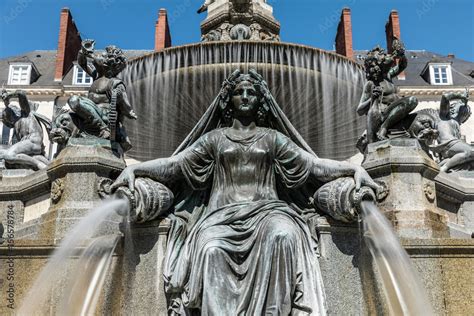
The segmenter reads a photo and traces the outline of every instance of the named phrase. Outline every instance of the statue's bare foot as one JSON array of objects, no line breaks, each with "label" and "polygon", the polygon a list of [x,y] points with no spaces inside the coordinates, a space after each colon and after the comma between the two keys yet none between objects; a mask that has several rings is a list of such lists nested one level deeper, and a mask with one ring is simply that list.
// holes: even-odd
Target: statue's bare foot
[{"label": "statue's bare foot", "polygon": [[387,130],[385,128],[381,128],[377,133],[376,135],[379,141],[385,140],[388,139],[386,135],[387,135]]},{"label": "statue's bare foot", "polygon": [[444,172],[447,173],[448,171],[448,166],[446,166],[446,164],[440,167],[440,172]]}]

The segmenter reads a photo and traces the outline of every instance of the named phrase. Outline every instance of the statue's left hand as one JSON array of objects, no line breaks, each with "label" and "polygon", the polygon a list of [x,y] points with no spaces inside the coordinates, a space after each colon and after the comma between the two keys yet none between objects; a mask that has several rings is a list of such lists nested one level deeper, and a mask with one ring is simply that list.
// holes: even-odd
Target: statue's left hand
[{"label": "statue's left hand", "polygon": [[366,186],[371,188],[375,190],[375,193],[379,192],[383,190],[383,187],[376,183],[370,176],[367,172],[366,170],[359,166],[358,166],[354,175],[354,178],[356,186],[356,191],[359,191],[362,186]]},{"label": "statue's left hand", "polygon": [[119,187],[128,186],[128,187],[133,194],[135,187],[135,172],[133,166],[129,166],[124,170],[116,180],[110,187],[111,192],[115,192]]}]

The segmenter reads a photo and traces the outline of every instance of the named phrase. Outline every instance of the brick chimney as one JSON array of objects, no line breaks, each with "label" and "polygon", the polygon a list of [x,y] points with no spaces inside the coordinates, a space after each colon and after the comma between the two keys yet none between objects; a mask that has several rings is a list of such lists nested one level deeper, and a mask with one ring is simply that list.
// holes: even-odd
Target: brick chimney
[{"label": "brick chimney", "polygon": [[59,36],[56,59],[55,81],[62,81],[63,78],[72,66],[77,57],[77,54],[81,47],[81,37],[70,12],[69,8],[63,8],[61,11],[60,21]]},{"label": "brick chimney", "polygon": [[351,59],[353,58],[353,44],[352,31],[351,14],[351,10],[348,8],[344,8],[342,11],[339,23],[335,40],[336,52],[341,55],[345,56]]},{"label": "brick chimney", "polygon": [[159,15],[155,25],[155,51],[159,51],[172,46],[171,39],[170,29],[169,27],[167,13],[166,9],[159,9]]},{"label": "brick chimney", "polygon": [[387,50],[390,54],[392,51],[392,46],[393,38],[394,36],[401,40],[400,28],[399,15],[397,11],[396,10],[392,10],[389,16],[389,18],[387,22],[385,27],[386,35],[387,46]]}]

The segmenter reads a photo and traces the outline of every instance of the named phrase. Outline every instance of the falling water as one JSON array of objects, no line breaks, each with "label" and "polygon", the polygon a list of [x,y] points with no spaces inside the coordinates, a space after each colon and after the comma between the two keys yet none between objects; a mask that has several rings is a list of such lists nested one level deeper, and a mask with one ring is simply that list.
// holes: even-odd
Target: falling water
[{"label": "falling water", "polygon": [[373,202],[365,201],[361,204],[362,210],[362,218],[364,238],[374,259],[381,277],[382,282],[390,310],[392,315],[434,315],[425,291],[417,274],[412,266],[410,258],[399,242],[394,232],[390,223],[378,209]]},{"label": "falling water", "polygon": [[113,252],[122,235],[110,235],[99,237],[94,239],[84,252],[76,265],[74,276],[64,294],[60,308],[59,315],[90,315],[94,313],[107,272],[109,266],[111,261]]},{"label": "falling water", "polygon": [[318,155],[328,158],[345,159],[356,153],[355,143],[364,128],[364,119],[357,116],[355,110],[358,103],[364,82],[364,76],[362,68],[352,61],[333,53],[305,46],[282,43],[246,41],[242,42],[224,42],[202,43],[172,48],[132,60],[122,74],[129,93],[130,99],[139,117],[138,121],[127,121],[127,129],[135,147],[127,155],[142,161],[171,155],[195,124],[218,93],[225,78],[238,68],[244,71],[253,68],[263,75],[280,106],[303,137]]},{"label": "falling water", "polygon": [[[69,259],[77,255],[80,248],[98,233],[107,221],[116,221],[117,231],[121,217],[116,214],[117,210],[128,209],[128,203],[123,200],[108,200],[89,212],[87,216],[80,220],[78,224],[69,231],[40,274],[24,299],[19,311],[19,315],[32,315],[40,313],[46,305],[54,287],[67,275],[66,270],[70,263]],[[107,237],[94,239],[84,251],[82,257],[76,265],[74,275],[77,279],[70,279],[70,289],[85,296],[81,298],[74,298],[76,303],[80,301],[88,305],[77,307],[81,311],[88,311],[97,301],[97,296],[103,281],[112,254],[117,243],[117,236],[105,236]],[[91,283],[82,282],[79,278],[85,277]]]}]

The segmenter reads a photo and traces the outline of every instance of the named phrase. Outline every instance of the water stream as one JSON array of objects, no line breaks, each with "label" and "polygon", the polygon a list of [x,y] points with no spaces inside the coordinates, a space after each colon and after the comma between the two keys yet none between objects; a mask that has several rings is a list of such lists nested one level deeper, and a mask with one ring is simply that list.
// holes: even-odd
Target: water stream
[{"label": "water stream", "polygon": [[74,273],[74,277],[70,280],[69,285],[64,292],[64,295],[60,304],[59,315],[90,315],[94,314],[111,260],[115,248],[122,235],[109,235],[93,239],[91,243],[85,250],[78,261]]},{"label": "water stream", "polygon": [[[117,210],[128,209],[128,202],[124,200],[111,200],[103,202],[99,207],[93,209],[71,229],[55,251],[46,265],[41,272],[25,297],[17,314],[22,315],[32,315],[39,314],[49,306],[48,301],[59,299],[51,297],[54,287],[66,285],[66,290],[56,291],[63,294],[61,307],[62,315],[85,315],[93,311],[97,302],[112,255],[119,239],[119,224],[122,220],[121,216],[117,215]],[[111,222],[116,228],[115,234],[99,237],[95,237]],[[73,259],[80,255],[79,260]],[[72,267],[73,260],[77,260]]]},{"label": "water stream", "polygon": [[373,202],[365,201],[361,204],[362,212],[363,236],[376,264],[382,283],[385,292],[391,315],[411,315],[415,316],[430,315],[434,315],[433,311],[425,290],[416,272],[408,255],[401,245],[390,223],[387,219],[379,210]]}]

